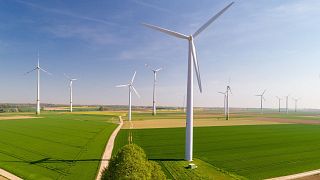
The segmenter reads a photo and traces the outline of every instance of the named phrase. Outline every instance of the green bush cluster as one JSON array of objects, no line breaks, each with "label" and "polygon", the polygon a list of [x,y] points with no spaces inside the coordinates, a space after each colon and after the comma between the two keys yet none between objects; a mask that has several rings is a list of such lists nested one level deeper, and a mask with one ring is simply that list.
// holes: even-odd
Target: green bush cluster
[{"label": "green bush cluster", "polygon": [[124,146],[120,150],[115,156],[111,158],[108,168],[103,172],[102,180],[106,180],[129,179],[155,179],[159,180],[166,179],[166,177],[160,166],[156,162],[152,161],[148,161],[145,153],[143,149],[137,145],[133,144],[129,144]]}]

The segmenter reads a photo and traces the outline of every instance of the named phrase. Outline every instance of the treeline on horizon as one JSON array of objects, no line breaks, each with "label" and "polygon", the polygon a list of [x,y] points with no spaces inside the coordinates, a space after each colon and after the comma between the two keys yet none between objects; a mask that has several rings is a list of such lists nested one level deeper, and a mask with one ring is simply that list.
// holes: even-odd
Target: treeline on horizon
[{"label": "treeline on horizon", "polygon": [[[0,103],[0,113],[11,112],[32,112],[36,111],[35,104],[29,103]],[[127,105],[74,105],[74,111],[118,111],[127,110]],[[64,104],[56,104],[42,103],[42,111],[46,111],[46,109],[47,108],[61,107],[65,107],[65,109],[55,110],[47,110],[48,111],[68,111],[68,106],[70,105]],[[195,112],[196,111],[212,111],[219,112],[223,111],[223,107],[194,107]],[[245,112],[257,112],[261,110],[258,108],[230,108],[232,114],[232,110],[234,113]],[[171,110],[175,111],[180,110],[180,112],[183,108],[184,107],[162,106],[158,106],[157,109],[161,111],[162,110]],[[152,109],[152,106],[132,106],[133,111],[134,110],[141,111],[147,111]],[[298,111],[303,112],[319,112],[320,110],[318,109],[301,109]],[[265,112],[274,112],[278,109],[274,108],[265,108]]]}]

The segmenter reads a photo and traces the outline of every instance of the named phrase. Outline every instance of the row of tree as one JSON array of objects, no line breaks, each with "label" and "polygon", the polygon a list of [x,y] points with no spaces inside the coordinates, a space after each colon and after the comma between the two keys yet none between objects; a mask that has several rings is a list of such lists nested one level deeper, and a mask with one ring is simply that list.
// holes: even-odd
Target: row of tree
[{"label": "row of tree", "polygon": [[102,180],[107,180],[130,179],[134,179],[138,180],[143,179],[162,180],[166,179],[165,173],[161,170],[161,166],[154,161],[149,161],[143,149],[137,145],[133,144],[128,144],[123,147],[116,155],[112,157],[110,161],[109,166],[103,173]]}]

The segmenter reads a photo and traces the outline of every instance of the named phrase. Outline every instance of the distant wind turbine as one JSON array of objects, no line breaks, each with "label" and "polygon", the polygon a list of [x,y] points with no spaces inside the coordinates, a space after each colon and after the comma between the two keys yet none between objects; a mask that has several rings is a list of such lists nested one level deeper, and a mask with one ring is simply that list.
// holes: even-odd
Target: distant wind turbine
[{"label": "distant wind turbine", "polygon": [[288,103],[289,95],[287,95],[286,98],[286,113],[287,115],[289,111],[288,108]]},{"label": "distant wind turbine", "polygon": [[228,84],[226,91],[224,92],[219,92],[219,93],[224,95],[224,113],[227,121],[228,120],[229,120],[230,115],[229,117],[230,112],[229,107],[229,92],[232,93],[231,90],[230,86]]},{"label": "distant wind turbine", "polygon": [[154,69],[152,69],[149,65],[145,64],[146,67],[150,69],[153,73],[154,77],[153,88],[153,113],[151,114],[156,115],[156,96],[155,98],[156,94],[155,96],[156,91],[156,87],[157,79],[156,81],[157,73],[158,72],[161,70],[162,70],[162,68]]},{"label": "distant wind turbine", "polygon": [[260,97],[260,112],[262,115],[263,111],[263,101],[265,101],[264,95],[266,91],[265,89],[262,94],[255,95]]},{"label": "distant wind turbine", "polygon": [[183,102],[183,112],[186,112],[186,95],[184,95]]},{"label": "distant wind turbine", "polygon": [[187,92],[187,105],[186,128],[186,132],[185,155],[185,160],[190,161],[192,161],[193,151],[193,68],[195,68],[196,74],[197,79],[200,92],[202,92],[201,80],[200,76],[200,72],[197,59],[195,46],[194,43],[194,38],[196,37],[214,21],[221,15],[231,6],[232,6],[234,2],[232,2],[211,18],[203,25],[193,34],[191,35],[187,35],[166,29],[156,26],[149,24],[142,24],[147,27],[164,33],[178,38],[187,40],[188,42],[188,69]]},{"label": "distant wind turbine", "polygon": [[131,121],[131,94],[133,90],[135,94],[140,98],[140,95],[139,94],[134,87],[133,84],[136,73],[136,71],[135,71],[131,80],[128,84],[122,85],[118,85],[115,87],[128,87],[129,89],[129,105],[128,116],[128,120]]},{"label": "distant wind turbine", "polygon": [[297,104],[299,99],[300,101],[300,98],[291,98],[294,100],[295,104],[295,112],[297,112]]},{"label": "distant wind turbine", "polygon": [[34,71],[37,71],[37,97],[36,102],[37,106],[36,107],[36,114],[39,115],[40,113],[40,71],[42,71],[50,75],[52,74],[40,67],[39,52],[38,50],[38,55],[37,66],[33,69],[30,71],[24,74],[28,74]]},{"label": "distant wind turbine", "polygon": [[232,94],[230,86],[228,84],[226,92],[226,120],[229,120],[229,115],[230,111],[229,106],[229,92]]},{"label": "distant wind turbine", "polygon": [[224,112],[225,118],[227,114],[226,107],[226,92],[217,92],[223,95],[224,97]]},{"label": "distant wind turbine", "polygon": [[278,111],[281,112],[281,101],[283,99],[277,96],[276,97],[278,100]]},{"label": "distant wind turbine", "polygon": [[74,78],[71,78],[65,74],[63,75],[69,80],[69,84],[70,96],[70,112],[74,111],[73,110],[73,81],[74,81],[78,80]]}]

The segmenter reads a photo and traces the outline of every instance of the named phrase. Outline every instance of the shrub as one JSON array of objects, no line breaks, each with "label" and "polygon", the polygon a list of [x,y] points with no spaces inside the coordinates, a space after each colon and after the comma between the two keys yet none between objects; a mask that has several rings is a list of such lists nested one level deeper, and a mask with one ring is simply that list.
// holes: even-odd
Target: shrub
[{"label": "shrub", "polygon": [[148,161],[145,153],[142,148],[137,145],[133,144],[129,144],[124,146],[114,157],[112,157],[109,163],[109,167],[103,172],[102,180],[106,180],[129,179],[156,179],[165,179],[165,176],[160,167],[156,162]]},{"label": "shrub", "polygon": [[163,171],[162,170],[160,165],[154,161],[148,161],[150,170],[151,172],[151,179],[154,180],[161,180],[166,179],[166,177]]}]

